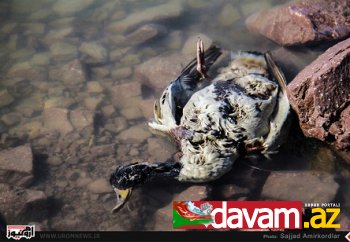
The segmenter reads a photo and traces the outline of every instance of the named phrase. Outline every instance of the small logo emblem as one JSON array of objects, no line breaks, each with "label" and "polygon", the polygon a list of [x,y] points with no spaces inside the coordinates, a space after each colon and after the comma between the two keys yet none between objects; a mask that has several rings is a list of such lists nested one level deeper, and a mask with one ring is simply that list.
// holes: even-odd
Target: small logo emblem
[{"label": "small logo emblem", "polygon": [[348,235],[345,236],[345,238],[350,242],[350,232],[346,234]]},{"label": "small logo emblem", "polygon": [[35,236],[35,225],[7,225],[7,231],[6,235],[7,239],[11,239],[19,240],[22,238],[30,239],[31,238]]}]

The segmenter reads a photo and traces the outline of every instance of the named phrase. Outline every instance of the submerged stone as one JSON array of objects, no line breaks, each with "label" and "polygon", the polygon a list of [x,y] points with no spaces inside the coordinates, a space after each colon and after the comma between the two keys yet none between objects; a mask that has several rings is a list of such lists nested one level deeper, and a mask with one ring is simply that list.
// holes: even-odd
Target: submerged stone
[{"label": "submerged stone", "polygon": [[44,120],[44,124],[47,129],[51,131],[58,131],[62,134],[64,135],[72,131],[73,129],[72,125],[68,119],[68,111],[67,109],[59,108],[49,108],[44,110],[43,114]]},{"label": "submerged stone", "polygon": [[44,192],[36,190],[26,189],[6,184],[0,183],[0,192],[1,196],[0,203],[0,212],[8,224],[27,224],[31,221],[39,221],[47,218],[48,214],[48,199]]},{"label": "submerged stone", "polygon": [[0,151],[0,183],[7,183],[11,185],[20,186],[28,186],[33,180],[33,158],[32,151],[29,145],[26,145],[6,150]]},{"label": "submerged stone", "polygon": [[171,1],[164,4],[144,9],[140,11],[130,14],[125,18],[120,21],[113,22],[106,28],[110,31],[118,33],[119,32],[124,32],[148,22],[157,22],[178,17],[182,14],[184,9],[181,1]]},{"label": "submerged stone", "polygon": [[91,6],[94,2],[94,0],[73,0],[75,1],[67,0],[56,0],[52,8],[54,12],[62,16],[66,16],[73,15]]},{"label": "submerged stone", "polygon": [[266,181],[263,188],[261,196],[268,199],[285,200],[301,201],[304,203],[312,203],[316,202],[321,203],[325,203],[333,201],[340,185],[334,180],[335,176],[325,172],[309,171],[296,171],[286,172],[280,171],[282,172],[272,172]]},{"label": "submerged stone", "polygon": [[99,63],[107,61],[108,56],[107,51],[102,45],[96,42],[83,42],[79,48],[79,51],[84,54],[87,55],[86,62],[95,63]]},{"label": "submerged stone", "polygon": [[137,29],[133,32],[129,34],[125,37],[125,42],[129,45],[140,45],[146,43],[146,42],[151,40],[164,34],[167,32],[165,27],[160,25],[152,24],[145,24]]},{"label": "submerged stone", "polygon": [[14,99],[11,95],[7,90],[8,89],[3,89],[5,90],[0,90],[0,108],[10,105],[14,100]]}]

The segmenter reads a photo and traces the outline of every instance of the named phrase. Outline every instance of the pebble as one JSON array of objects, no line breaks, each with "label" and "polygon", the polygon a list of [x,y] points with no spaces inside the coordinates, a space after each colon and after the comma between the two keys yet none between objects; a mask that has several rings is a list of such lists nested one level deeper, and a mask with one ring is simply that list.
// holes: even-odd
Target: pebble
[{"label": "pebble", "polygon": [[128,54],[126,55],[120,60],[122,64],[127,65],[134,65],[140,63],[139,55],[135,54]]},{"label": "pebble", "polygon": [[75,104],[75,100],[71,98],[61,97],[52,97],[44,102],[44,109],[59,107],[60,108],[68,108]]},{"label": "pebble", "polygon": [[78,54],[78,50],[76,46],[65,42],[56,42],[51,45],[50,46],[50,51],[53,58],[57,60],[67,60],[74,59]]},{"label": "pebble", "polygon": [[59,68],[55,69],[54,69],[50,71],[49,75],[50,79],[55,80],[61,81],[67,85],[70,86],[75,86],[80,84],[86,82],[86,77],[85,70],[83,67],[81,62],[77,59],[76,59]]},{"label": "pebble", "polygon": [[76,109],[78,110],[74,110],[70,111],[69,118],[70,116],[70,121],[75,129],[81,129],[89,126],[92,127],[93,125],[95,113],[92,111],[88,110]]},{"label": "pebble", "polygon": [[7,106],[14,102],[14,99],[10,93],[9,93],[7,89],[2,89],[4,90],[0,90],[0,108]]},{"label": "pebble", "polygon": [[32,59],[30,61],[31,64],[33,64],[33,66],[45,66],[49,64],[50,62],[50,58],[49,54],[51,53],[47,52],[42,52],[44,53],[40,53],[33,55]]},{"label": "pebble", "polygon": [[135,142],[141,142],[145,140],[151,136],[152,134],[146,129],[146,125],[142,125],[144,124],[141,125],[133,126],[126,129],[120,133],[117,137],[121,140],[129,140]]},{"label": "pebble", "polygon": [[47,160],[48,164],[52,165],[53,166],[58,166],[62,164],[63,162],[62,158],[58,156],[51,156],[51,154]]},{"label": "pebble", "polygon": [[[141,85],[139,82],[133,81],[134,82],[130,82],[117,85],[113,86],[110,90],[112,99],[112,102],[115,107],[123,109],[124,108],[136,106],[141,100]],[[135,101],[131,100],[134,99]]]},{"label": "pebble", "polygon": [[108,56],[107,51],[102,45],[96,42],[83,42],[79,48],[79,51],[89,57],[86,61],[90,63],[101,63],[107,61]]},{"label": "pebble", "polygon": [[111,74],[112,78],[118,79],[122,79],[130,77],[132,73],[132,68],[130,67],[123,67],[121,68],[117,68],[112,70]]},{"label": "pebble", "polygon": [[159,5],[148,8],[142,9],[142,11],[138,11],[130,14],[124,18],[120,21],[112,22],[107,28],[107,30],[116,33],[125,32],[147,22],[156,22],[163,21],[167,19],[173,19],[181,16],[184,10],[183,6],[182,1],[171,1],[164,4]]},{"label": "pebble", "polygon": [[91,69],[93,76],[97,77],[98,78],[104,78],[110,75],[110,69],[108,67],[104,67],[105,66],[101,67],[97,67],[91,68]]},{"label": "pebble", "polygon": [[96,194],[109,193],[113,191],[111,186],[108,181],[104,178],[100,178],[96,180],[90,183],[89,183],[87,187],[89,191]]},{"label": "pebble", "polygon": [[39,136],[40,134],[43,130],[43,126],[42,122],[33,120],[16,127],[15,128],[10,130],[10,134],[16,135],[21,137],[22,135],[27,136],[28,136],[29,139],[33,139]]},{"label": "pebble", "polygon": [[72,125],[68,119],[68,110],[63,108],[49,108],[44,110],[43,114],[44,120],[44,124],[47,129],[51,131],[58,131],[62,134],[64,135],[72,131],[73,130],[73,126]]},{"label": "pebble", "polygon": [[76,0],[72,1],[68,0],[57,0],[52,7],[52,9],[53,11],[61,16],[70,16],[82,11],[91,6],[94,2],[94,0]]},{"label": "pebble", "polygon": [[45,31],[45,25],[42,23],[37,22],[33,22],[31,23],[27,23],[21,24],[21,27],[24,28],[24,32],[22,33],[30,35],[33,34],[43,34]]},{"label": "pebble", "polygon": [[89,81],[91,82],[87,82],[87,88],[89,93],[101,93],[105,90],[104,89],[98,81]]},{"label": "pebble", "polygon": [[99,105],[100,105],[103,100],[103,97],[88,97],[83,100],[84,104],[84,106],[88,109],[92,111],[95,111]]},{"label": "pebble", "polygon": [[45,74],[44,70],[43,70],[38,67],[34,67],[31,63],[27,62],[17,62],[9,69],[7,73],[7,77],[12,78],[17,78],[27,80],[44,81],[45,79]]},{"label": "pebble", "polygon": [[93,158],[108,156],[114,156],[116,151],[115,146],[115,144],[108,144],[106,145],[100,145],[92,147],[90,151],[92,155]]},{"label": "pebble", "polygon": [[154,138],[152,137],[147,139],[147,151],[149,155],[151,160],[156,161],[165,161],[172,157],[172,153],[173,155],[177,150],[176,151],[176,146],[170,142],[169,142],[164,139],[159,138],[161,137],[158,137]]},{"label": "pebble", "polygon": [[143,100],[139,103],[139,107],[142,113],[144,118],[148,120],[154,117],[154,107],[155,99],[145,99],[147,100]]},{"label": "pebble", "polygon": [[127,128],[128,124],[127,120],[123,117],[118,117],[114,119],[114,125],[113,125],[116,132],[119,132]]},{"label": "pebble", "polygon": [[144,44],[149,41],[162,35],[165,35],[167,31],[165,27],[160,25],[152,24],[145,24],[137,29],[131,33],[125,36],[125,40],[128,45],[140,45]]},{"label": "pebble", "polygon": [[[178,77],[184,67],[195,57],[195,55],[183,54],[176,53],[171,55],[153,57],[139,65],[135,69],[135,79],[149,87],[156,91],[155,92],[160,94],[171,81]],[[196,41],[194,41],[194,45],[192,48],[195,50]]]},{"label": "pebble", "polygon": [[226,27],[230,26],[240,19],[240,17],[241,17],[238,9],[237,6],[233,6],[232,3],[227,3],[227,4],[223,6],[222,10],[219,14],[218,17],[218,21],[221,25]]},{"label": "pebble", "polygon": [[103,106],[101,109],[104,115],[108,117],[110,117],[115,113],[115,109],[113,105],[106,105],[107,106]]},{"label": "pebble", "polygon": [[143,117],[142,112],[138,107],[128,107],[130,108],[126,108],[120,111],[121,114],[128,120],[130,120],[139,119]]},{"label": "pebble", "polygon": [[181,31],[172,31],[171,34],[170,32],[166,38],[165,43],[167,44],[167,48],[171,49],[178,50],[182,47],[183,41],[183,32]]},{"label": "pebble", "polygon": [[4,124],[8,126],[12,126],[17,124],[20,123],[21,119],[21,115],[20,114],[16,112],[11,112],[13,113],[8,113],[1,116],[1,120]]},{"label": "pebble", "polygon": [[8,34],[14,31],[14,30],[18,25],[18,23],[14,22],[8,22],[10,23],[6,23],[2,26],[1,31],[4,34]]},{"label": "pebble", "polygon": [[46,35],[43,39],[42,41],[48,46],[55,42],[60,42],[64,40],[66,38],[73,33],[73,27],[65,27],[63,28],[56,29],[51,29]]}]

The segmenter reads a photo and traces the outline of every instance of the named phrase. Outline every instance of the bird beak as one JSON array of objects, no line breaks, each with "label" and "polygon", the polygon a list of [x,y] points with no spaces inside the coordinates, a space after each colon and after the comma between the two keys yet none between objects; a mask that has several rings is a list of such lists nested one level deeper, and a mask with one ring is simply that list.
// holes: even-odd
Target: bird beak
[{"label": "bird beak", "polygon": [[112,209],[112,213],[114,213],[121,209],[128,199],[130,195],[132,190],[131,188],[123,190],[122,190],[115,188],[114,189],[114,190],[117,196],[117,202],[116,206]]}]

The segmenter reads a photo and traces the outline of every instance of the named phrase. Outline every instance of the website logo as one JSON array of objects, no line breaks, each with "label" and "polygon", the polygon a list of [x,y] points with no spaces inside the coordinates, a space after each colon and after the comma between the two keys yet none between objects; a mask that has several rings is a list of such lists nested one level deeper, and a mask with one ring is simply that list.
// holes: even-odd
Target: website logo
[{"label": "website logo", "polygon": [[12,239],[19,240],[22,238],[29,239],[35,237],[35,225],[7,225],[6,235],[7,239]]},{"label": "website logo", "polygon": [[252,230],[271,229],[277,230],[286,229],[302,229],[302,202],[296,201],[173,201],[173,227],[183,229],[248,229]]},{"label": "website logo", "polygon": [[350,232],[346,234],[348,235],[345,236],[345,238],[350,242]]}]

